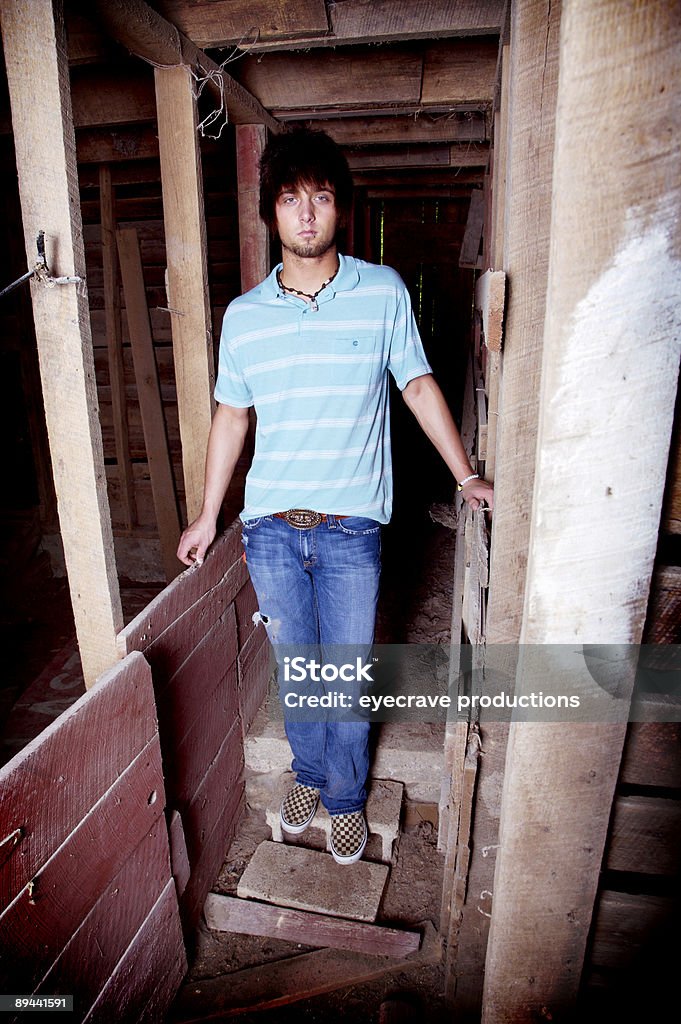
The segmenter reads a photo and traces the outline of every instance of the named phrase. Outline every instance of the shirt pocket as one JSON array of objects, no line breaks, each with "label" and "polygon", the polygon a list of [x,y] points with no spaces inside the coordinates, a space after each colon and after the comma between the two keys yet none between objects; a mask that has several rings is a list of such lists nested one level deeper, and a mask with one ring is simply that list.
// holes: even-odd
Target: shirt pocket
[{"label": "shirt pocket", "polygon": [[329,350],[337,359],[336,368],[346,382],[351,383],[378,384],[384,377],[387,361],[384,357],[381,337],[377,333],[358,330],[354,332],[349,331],[333,337],[329,343]]}]

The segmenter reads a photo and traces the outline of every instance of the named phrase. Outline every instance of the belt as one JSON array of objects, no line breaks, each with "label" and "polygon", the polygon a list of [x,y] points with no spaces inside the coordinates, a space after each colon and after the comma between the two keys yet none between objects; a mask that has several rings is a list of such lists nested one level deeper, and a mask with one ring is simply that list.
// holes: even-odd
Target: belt
[{"label": "belt", "polygon": [[[274,517],[283,519],[291,526],[297,529],[310,529],[328,520],[327,514],[323,514],[313,510],[305,509],[291,509],[284,512],[274,513]],[[347,515],[336,515],[332,518],[338,519],[347,518]]]}]

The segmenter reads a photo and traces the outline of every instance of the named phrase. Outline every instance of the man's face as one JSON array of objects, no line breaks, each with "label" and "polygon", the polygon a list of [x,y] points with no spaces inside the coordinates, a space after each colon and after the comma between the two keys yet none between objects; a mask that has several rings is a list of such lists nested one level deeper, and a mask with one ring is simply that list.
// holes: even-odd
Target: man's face
[{"label": "man's face", "polygon": [[317,188],[301,183],[281,192],[276,201],[276,224],[282,247],[299,257],[306,258],[320,257],[334,246],[338,220],[338,213],[335,202],[334,192],[329,188]]}]

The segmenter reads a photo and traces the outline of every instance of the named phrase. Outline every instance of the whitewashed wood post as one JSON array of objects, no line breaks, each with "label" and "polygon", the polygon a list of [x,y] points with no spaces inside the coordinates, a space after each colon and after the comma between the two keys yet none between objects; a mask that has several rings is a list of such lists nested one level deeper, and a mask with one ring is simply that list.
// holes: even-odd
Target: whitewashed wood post
[{"label": "whitewashed wood post", "polygon": [[[86,284],[50,285],[34,278],[30,281],[46,418],[61,530],[77,636],[85,680],[88,686],[118,659],[115,636],[123,626],[101,436]],[[85,262],[67,56],[62,4],[51,0],[0,0],[3,40],[11,104],[20,195],[28,266],[36,263],[36,235],[44,229],[47,261],[52,276],[76,276],[85,279]]]},{"label": "whitewashed wood post", "polygon": [[[641,638],[656,547],[676,391],[681,333],[681,103],[677,84],[681,28],[678,0],[564,0],[561,36],[550,256],[537,463],[522,640],[528,651],[550,644],[637,644]],[[555,1019],[574,1004],[578,990],[626,725],[589,722],[559,724],[513,722],[510,733],[485,980],[483,1018],[485,1024],[516,1024],[552,1014]],[[620,692],[631,684],[631,673],[620,676]]]}]

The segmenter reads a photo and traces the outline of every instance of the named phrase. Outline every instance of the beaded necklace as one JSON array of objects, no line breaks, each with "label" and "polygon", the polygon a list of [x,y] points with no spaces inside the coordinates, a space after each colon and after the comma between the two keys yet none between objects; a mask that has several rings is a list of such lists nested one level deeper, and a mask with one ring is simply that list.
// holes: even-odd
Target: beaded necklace
[{"label": "beaded necklace", "polygon": [[286,285],[282,281],[279,269],[276,274],[278,284],[282,290],[293,293],[299,296],[309,299],[311,303],[311,311],[316,312],[320,309],[316,300],[320,293],[334,280],[338,273],[340,268],[340,261],[335,271],[331,277],[323,283],[317,291],[313,294],[308,293]]}]

